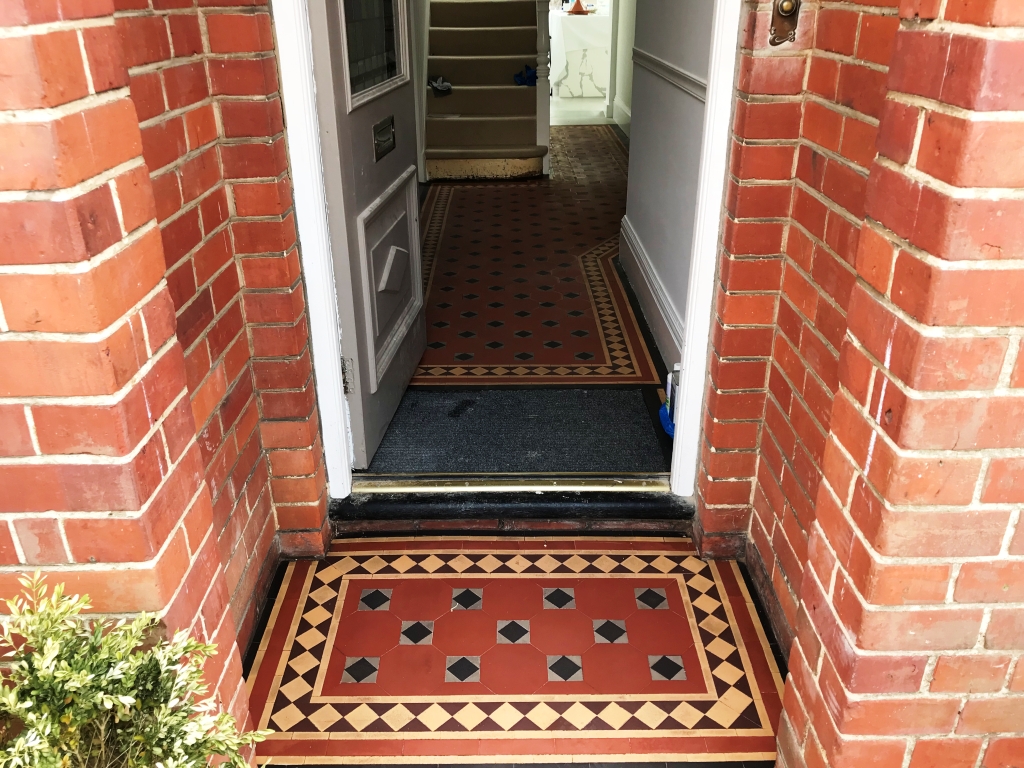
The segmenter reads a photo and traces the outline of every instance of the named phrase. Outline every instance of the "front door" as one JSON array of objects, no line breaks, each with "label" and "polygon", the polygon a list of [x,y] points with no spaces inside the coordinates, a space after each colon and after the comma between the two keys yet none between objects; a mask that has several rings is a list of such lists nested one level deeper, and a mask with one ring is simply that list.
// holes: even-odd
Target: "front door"
[{"label": "front door", "polygon": [[407,0],[312,0],[310,10],[329,218],[340,324],[343,365],[351,417],[354,467],[366,469],[393,416],[426,343],[419,238],[414,95],[409,56],[409,12]]}]

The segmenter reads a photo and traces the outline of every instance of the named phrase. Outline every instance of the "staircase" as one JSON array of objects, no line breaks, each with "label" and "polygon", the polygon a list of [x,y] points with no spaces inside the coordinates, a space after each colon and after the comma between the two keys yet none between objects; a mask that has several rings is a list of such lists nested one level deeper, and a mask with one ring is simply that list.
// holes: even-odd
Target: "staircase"
[{"label": "staircase", "polygon": [[440,98],[427,85],[426,149],[427,171],[431,179],[472,178],[517,178],[541,175],[547,147],[537,145],[537,88],[514,85],[513,75],[537,64],[537,3],[533,0],[431,0],[430,15],[428,73],[431,78],[442,75],[453,84],[453,92]]}]

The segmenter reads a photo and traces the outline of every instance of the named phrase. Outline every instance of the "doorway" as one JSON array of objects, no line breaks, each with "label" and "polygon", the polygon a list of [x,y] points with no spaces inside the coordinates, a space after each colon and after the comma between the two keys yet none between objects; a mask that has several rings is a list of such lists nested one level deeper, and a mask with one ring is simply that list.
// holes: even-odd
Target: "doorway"
[{"label": "doorway", "polygon": [[[457,354],[473,354],[472,360],[452,361],[449,366],[433,365],[429,368],[425,365],[419,365],[412,376],[413,387],[409,392],[410,401],[417,398],[421,401],[428,399],[426,395],[439,395],[438,399],[441,404],[434,411],[447,407],[443,412],[446,419],[458,418],[476,409],[481,416],[477,429],[482,445],[498,444],[498,454],[512,446],[511,441],[502,438],[503,432],[495,427],[501,420],[502,414],[523,416],[524,408],[516,399],[518,390],[530,389],[543,393],[544,397],[550,401],[550,407],[546,410],[534,410],[534,420],[548,426],[554,423],[553,415],[581,416],[576,422],[579,427],[575,430],[563,430],[568,436],[568,442],[557,449],[557,456],[572,456],[579,458],[581,445],[586,451],[601,441],[595,440],[593,427],[597,420],[595,417],[603,417],[621,412],[621,404],[607,405],[607,401],[617,398],[628,399],[625,395],[618,394],[632,387],[646,411],[646,426],[651,430],[651,434],[660,454],[660,465],[654,473],[660,475],[667,481],[669,468],[663,445],[663,440],[658,436],[659,423],[652,418],[650,398],[642,388],[652,388],[655,397],[660,399],[657,390],[662,387],[668,370],[663,361],[658,359],[662,353],[673,365],[679,358],[680,352],[679,348],[666,351],[659,335],[659,326],[664,324],[664,312],[650,324],[655,328],[653,333],[646,328],[645,315],[647,321],[651,321],[650,312],[651,303],[650,284],[641,284],[634,278],[632,282],[623,276],[620,263],[616,264],[616,258],[612,256],[602,261],[613,249],[618,252],[619,246],[621,213],[616,214],[614,210],[615,205],[622,207],[626,202],[628,194],[622,194],[615,203],[613,192],[609,191],[615,186],[615,182],[604,179],[598,180],[595,168],[586,168],[584,162],[581,166],[580,158],[597,157],[605,164],[611,163],[618,152],[624,165],[628,168],[628,153],[624,146],[620,143],[614,152],[606,147],[595,151],[580,153],[575,153],[569,148],[562,153],[566,159],[560,168],[553,168],[550,179],[518,182],[512,187],[517,191],[508,190],[499,194],[499,202],[491,202],[492,215],[508,219],[516,212],[511,209],[515,205],[533,206],[532,211],[542,213],[537,218],[535,229],[541,227],[543,219],[552,219],[544,224],[551,227],[559,226],[551,211],[545,211],[541,206],[544,195],[548,195],[548,204],[553,200],[561,200],[563,209],[569,203],[580,207],[578,215],[585,214],[585,218],[589,221],[595,220],[595,212],[586,208],[593,205],[597,198],[588,193],[584,194],[580,193],[580,189],[600,190],[605,199],[606,213],[611,213],[606,220],[614,225],[611,232],[604,232],[599,225],[591,235],[601,242],[589,243],[588,257],[592,264],[590,268],[592,272],[604,270],[605,288],[613,297],[614,311],[618,313],[619,332],[630,339],[626,345],[631,365],[633,381],[606,381],[599,385],[583,388],[575,386],[572,381],[561,381],[549,380],[539,385],[532,384],[528,387],[523,387],[516,381],[500,381],[496,375],[481,388],[478,383],[472,387],[464,381],[446,382],[437,383],[436,379],[467,377],[480,374],[473,374],[468,365],[471,361],[475,368],[489,368],[491,372],[501,367],[510,369],[504,375],[517,378],[527,378],[510,372],[516,370],[500,361],[484,365],[480,362],[490,354],[498,354],[499,347],[495,346],[488,348],[486,344],[502,344],[503,348],[509,345],[503,340],[486,335],[491,332],[483,328],[495,328],[500,326],[487,326],[486,323],[502,323],[502,327],[509,326],[508,319],[503,319],[494,313],[506,312],[512,317],[516,317],[516,312],[530,312],[533,317],[532,310],[514,308],[507,303],[494,300],[486,304],[501,303],[503,307],[488,307],[486,312],[468,309],[464,309],[457,313],[458,317],[457,322],[442,319],[434,320],[427,326],[431,328],[433,322],[447,322],[448,326],[438,329],[439,334],[447,333],[451,338],[447,340],[428,333],[427,344],[438,342],[446,344],[444,348],[458,348]],[[696,445],[699,428],[699,402],[702,397],[704,357],[706,357],[707,327],[709,311],[714,260],[714,242],[717,238],[717,216],[720,204],[724,178],[714,178],[718,176],[724,177],[724,165],[725,149],[720,142],[704,141],[699,169],[693,169],[692,176],[703,179],[701,186],[706,187],[696,206],[696,213],[690,213],[698,225],[692,232],[691,243],[677,244],[677,251],[695,253],[699,251],[703,253],[702,258],[689,262],[689,273],[702,279],[692,280],[682,286],[683,298],[676,297],[677,315],[683,315],[688,321],[690,314],[695,314],[695,322],[686,322],[683,332],[685,336],[693,335],[698,344],[686,348],[686,353],[690,355],[695,364],[687,370],[687,374],[680,381],[680,396],[677,400],[677,423],[686,427],[683,433],[683,446],[678,437],[675,442],[673,464],[678,466],[680,454],[688,458],[683,467],[677,467],[673,482],[673,490],[683,495],[688,495],[692,490],[694,467],[684,466],[690,462],[688,457],[692,457],[695,466]],[[724,50],[718,50],[717,63],[713,45],[710,58],[712,63],[710,68],[712,84],[716,77],[719,81],[718,86],[722,92],[728,94],[732,88],[736,40],[739,13],[736,4],[722,0],[716,4],[714,24],[717,30],[716,34],[712,35],[713,40],[726,40]],[[489,186],[493,189],[499,185],[494,182],[469,182],[453,185],[465,188],[468,197],[466,202],[459,203],[459,192],[453,191],[447,195],[447,201],[442,200],[441,191],[428,190],[421,213],[421,230],[428,239],[432,236],[429,226],[424,227],[431,221],[436,222],[439,216],[442,222],[447,222],[446,217],[463,206],[464,214],[484,210],[484,202],[478,197],[482,189]],[[350,487],[351,477],[345,464],[351,463],[346,455],[345,447],[339,437],[345,436],[336,434],[328,437],[326,428],[329,420],[339,416],[344,425],[346,405],[342,398],[338,398],[339,402],[323,404],[324,400],[330,399],[330,393],[321,393],[322,411],[324,415],[325,431],[324,443],[328,459],[329,476],[332,489],[332,496],[344,495]],[[516,350],[515,354],[533,354],[531,361],[518,360],[517,368],[533,368],[534,374],[538,368],[548,368],[548,372],[541,375],[557,377],[561,375],[571,379],[571,374],[549,373],[556,368],[568,368],[563,360],[552,360],[550,368],[546,363],[545,355],[556,355],[555,350],[570,351],[575,355],[581,353],[595,354],[582,345],[566,345],[565,340],[556,338],[557,334],[553,331],[549,334],[545,335],[520,326],[526,321],[520,316],[516,321],[520,324],[514,332],[531,333],[529,337],[525,336],[516,337],[518,342],[530,337],[541,345],[531,350],[525,347]],[[456,275],[444,275],[437,265],[428,263],[428,244],[426,238],[423,242],[424,248],[424,272],[425,284],[424,300],[428,305],[431,301],[431,291],[436,284],[438,292],[444,287],[442,278],[457,279],[468,285],[466,281],[476,279],[485,282],[482,278],[476,278],[463,271],[446,269],[443,271],[455,271]],[[578,260],[585,254],[553,253],[559,250],[566,251],[570,249],[554,247],[560,243],[552,236],[545,245],[551,252],[548,256],[571,256],[578,264],[568,261],[554,261],[555,270],[538,269],[533,272],[550,271],[553,279],[579,279],[568,273],[575,271],[585,271]],[[329,327],[317,329],[315,305],[324,298],[324,291],[309,288],[310,315],[314,318],[313,324],[314,349],[328,346],[317,340],[330,331]],[[520,276],[513,277],[512,273],[517,269],[526,269],[515,267],[516,263],[526,263],[521,259],[517,261],[513,258],[524,254],[514,254],[517,244],[505,241],[518,238],[509,238],[506,234],[499,237],[506,252],[502,257],[512,262],[507,265],[511,272],[501,278],[528,280],[533,279]],[[721,125],[728,121],[728,101],[726,98],[713,113],[705,114],[704,137],[710,137],[714,134],[708,130],[708,125],[716,124]],[[434,435],[434,442],[441,440],[452,440],[451,436],[443,429],[433,430],[427,422],[422,422],[418,427],[409,431],[410,434],[425,435]],[[582,140],[578,135],[561,141],[567,148],[575,142],[598,142],[607,139],[619,142],[612,130],[607,128],[604,135]],[[546,317],[541,313],[535,318],[539,323],[550,322],[557,322],[558,326],[542,326],[546,331],[557,327],[571,334],[570,327],[574,330],[583,331],[588,329],[575,327],[567,320],[563,327],[562,321],[552,317]],[[319,373],[321,368],[329,369],[334,368],[336,374],[338,368],[344,369],[344,362],[339,366],[329,359],[325,360],[323,355],[317,354],[316,360],[318,379],[322,382],[326,378]],[[616,466],[610,462],[606,465],[611,469],[600,469],[592,470],[599,473],[618,472],[626,471],[624,464],[628,456],[612,450],[619,462]],[[538,306],[544,303],[554,304],[554,307],[543,307],[548,310],[562,312],[568,317],[568,313],[574,311],[583,312],[582,318],[587,314],[585,309],[569,309],[567,305],[563,307],[557,302],[536,301]],[[550,158],[553,164],[559,161],[558,148],[559,138],[553,134]],[[331,169],[328,162],[330,152],[325,150],[323,174],[330,184]],[[398,441],[407,456],[417,451],[408,440]],[[468,339],[475,339],[479,349],[470,350],[457,347]],[[529,471],[529,463],[523,462],[519,468],[508,462],[503,468],[512,472],[522,469]],[[567,184],[560,199],[552,190],[552,186],[559,183]],[[486,270],[480,262],[476,268],[489,278],[497,278],[497,275],[489,275],[488,271],[504,271],[497,268]],[[302,216],[299,217],[300,236],[304,237],[304,258],[309,259],[311,254],[306,253]],[[456,387],[472,388],[472,397],[467,395],[452,399],[461,394]],[[567,290],[562,292],[562,298],[571,293],[581,294],[570,300],[576,300],[584,296],[584,292]],[[592,400],[584,401],[580,394],[580,389],[600,394],[587,396]],[[483,457],[483,452],[479,450],[469,450],[471,457],[475,460]],[[328,106],[322,103],[318,111],[321,123],[328,110],[324,108]],[[429,346],[421,362],[431,362],[430,356],[433,351]],[[582,464],[567,465],[567,471],[581,471]],[[435,215],[439,204],[447,204],[446,213]],[[453,306],[447,307],[436,307],[437,311],[446,310],[454,310],[458,306],[453,302],[447,302]],[[610,431],[615,437],[623,433],[623,429],[613,426]],[[592,317],[586,319],[592,322],[597,322],[599,310],[594,308]],[[498,471],[499,467],[492,465],[485,467],[483,471],[490,473]],[[289,124],[300,123],[304,116],[299,116],[297,121],[293,119],[289,108]],[[624,193],[628,188],[628,183],[624,177],[619,184]],[[446,368],[442,375],[427,372],[435,368]],[[531,288],[541,290],[546,283],[530,283]],[[490,222],[497,227],[507,226],[508,221],[496,221]],[[695,399],[698,403],[696,419],[691,405]],[[479,292],[468,290],[462,296],[472,295],[483,296]],[[712,222],[715,230],[713,234],[703,222]],[[466,464],[462,471],[473,472],[472,464]],[[313,19],[314,39],[317,35],[317,19]],[[289,75],[283,62],[282,73],[287,81]],[[686,415],[685,426],[678,418],[681,412]],[[464,312],[476,312],[474,317],[462,317]],[[574,175],[571,182],[565,177],[559,176],[563,173]],[[443,247],[443,239],[440,233],[435,233],[438,237],[438,244]],[[593,281],[588,281],[585,287],[592,292],[593,288]],[[453,371],[460,367],[467,370],[453,376]],[[342,317],[342,337],[346,334],[344,317]],[[490,401],[477,408],[477,403],[485,398]],[[317,96],[321,102],[328,101],[320,96],[323,91],[318,91]],[[366,465],[369,469],[373,469],[372,460],[367,460]],[[498,283],[489,283],[485,286],[488,290]],[[297,172],[296,186],[298,187],[301,174]],[[533,448],[541,447],[543,443],[536,441]],[[711,273],[707,274],[707,263],[711,263]],[[472,323],[481,323],[484,327],[473,327]],[[337,248],[332,248],[335,252],[336,265],[338,260]],[[414,406],[410,404],[409,412],[422,405]],[[557,274],[557,270],[567,270],[566,274]],[[456,285],[448,285],[452,292],[456,290]],[[462,415],[453,417],[447,415],[454,412]],[[527,294],[533,302],[537,299],[531,294]],[[402,416],[402,404],[398,409],[399,416]],[[320,127],[321,139],[326,135]],[[562,263],[571,265],[568,267],[558,267]],[[597,236],[611,235],[602,240]],[[707,174],[705,166],[710,168],[711,174]],[[605,252],[600,251],[601,244],[605,246]],[[577,174],[582,170],[583,175],[577,179]],[[622,350],[609,350],[610,354]],[[648,454],[648,458],[655,456],[653,452]],[[561,342],[561,347],[554,346],[557,342]],[[398,422],[392,421],[392,429]],[[630,444],[635,444],[637,440],[630,440]],[[426,311],[423,322],[427,323]],[[607,338],[602,341],[607,347]],[[556,286],[548,285],[552,291]],[[575,185],[575,191],[568,189]],[[573,340],[587,337],[578,336]],[[660,297],[654,295],[655,302]],[[527,299],[517,299],[514,301],[524,301]],[[661,404],[656,399],[654,405]],[[688,400],[690,408],[685,408]],[[384,443],[389,438],[385,434]],[[334,381],[341,379],[339,374]],[[492,3],[494,7],[501,3]],[[315,252],[311,258],[317,258]],[[467,404],[465,400],[474,400]],[[463,441],[462,445],[471,445]],[[314,40],[313,49],[317,48]],[[429,381],[433,376],[436,381]],[[639,419],[632,423],[639,424]],[[544,347],[545,342],[551,346]],[[606,441],[605,445],[614,443]],[[470,264],[463,265],[468,269]],[[330,443],[335,444],[332,450]],[[659,346],[663,348],[659,354]],[[438,304],[445,303],[442,299]],[[555,235],[552,230],[549,235]],[[509,290],[515,286],[509,285]],[[631,295],[635,289],[636,295]],[[467,334],[462,337],[457,334]],[[522,432],[522,429],[512,431]],[[579,367],[584,367],[582,362]],[[423,413],[422,409],[417,413]],[[575,220],[570,217],[569,221]],[[452,224],[456,223],[453,218]],[[476,207],[471,209],[475,203]]]}]

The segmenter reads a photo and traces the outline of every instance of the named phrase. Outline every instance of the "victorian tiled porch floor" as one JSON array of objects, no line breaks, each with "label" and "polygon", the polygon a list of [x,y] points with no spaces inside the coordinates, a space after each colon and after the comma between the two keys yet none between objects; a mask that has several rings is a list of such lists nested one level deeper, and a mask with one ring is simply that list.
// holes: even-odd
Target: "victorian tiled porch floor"
[{"label": "victorian tiled porch floor", "polygon": [[261,763],[445,763],[774,761],[782,682],[769,643],[736,562],[702,562],[686,539],[414,539],[336,541],[325,561],[289,563],[249,678],[252,711],[262,727],[275,731],[257,750]]}]

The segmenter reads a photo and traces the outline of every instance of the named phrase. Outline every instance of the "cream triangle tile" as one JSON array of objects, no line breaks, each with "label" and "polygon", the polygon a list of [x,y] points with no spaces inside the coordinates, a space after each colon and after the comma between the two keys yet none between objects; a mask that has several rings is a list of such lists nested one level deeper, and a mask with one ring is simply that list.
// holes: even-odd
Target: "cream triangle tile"
[{"label": "cream triangle tile", "polygon": [[547,573],[550,573],[556,569],[560,565],[559,561],[550,555],[546,554],[544,556],[537,560],[535,564],[542,570]]},{"label": "cream triangle tile", "polygon": [[650,702],[647,702],[633,715],[650,728],[653,729],[657,728],[668,716],[661,708]]},{"label": "cream triangle tile", "polygon": [[589,566],[589,561],[575,554],[563,563],[571,570],[577,574]]},{"label": "cream triangle tile", "polygon": [[487,719],[487,715],[477,706],[473,703],[469,703],[454,715],[454,719],[469,731],[473,730],[483,721]]},{"label": "cream triangle tile", "polygon": [[428,573],[433,573],[445,564],[443,560],[435,555],[432,554],[420,562],[420,566]]},{"label": "cream triangle tile", "polygon": [[410,569],[416,565],[415,561],[407,555],[403,555],[391,563],[392,568],[399,573],[405,573]]},{"label": "cream triangle tile", "polygon": [[704,620],[700,622],[699,626],[717,637],[723,631],[728,627],[727,623],[719,619],[715,616],[709,614]]},{"label": "cream triangle tile", "polygon": [[722,659],[725,659],[735,651],[735,646],[727,642],[720,637],[716,637],[713,641],[707,644],[706,649],[709,652]]},{"label": "cream triangle tile", "polygon": [[729,662],[724,662],[714,669],[713,675],[722,680],[730,685],[734,685],[737,681],[743,677],[743,672]]},{"label": "cream triangle tile", "polygon": [[346,556],[338,561],[317,572],[316,577],[321,581],[326,584],[330,583],[347,573],[359,564],[351,556]]},{"label": "cream triangle tile", "polygon": [[398,704],[386,712],[381,718],[393,731],[399,731],[416,717],[403,705]]},{"label": "cream triangle tile", "polygon": [[331,618],[331,614],[321,606],[317,605],[312,609],[303,614],[303,618],[312,626],[316,626]]},{"label": "cream triangle tile", "polygon": [[360,705],[346,715],[344,719],[357,731],[362,731],[372,723],[376,721],[380,717],[365,703]]},{"label": "cream triangle tile", "polygon": [[620,729],[630,718],[631,714],[621,706],[613,702],[603,709],[598,715],[599,718],[616,730]]},{"label": "cream triangle tile", "polygon": [[288,683],[281,686],[280,691],[292,702],[310,692],[313,688],[301,677],[296,677]]},{"label": "cream triangle tile", "polygon": [[740,715],[753,701],[753,699],[741,691],[735,688],[730,688],[720,697],[719,702],[728,706]]},{"label": "cream triangle tile", "polygon": [[651,564],[655,569],[663,573],[668,573],[676,567],[676,562],[662,555],[655,559]]},{"label": "cream triangle tile", "polygon": [[520,721],[524,717],[522,713],[510,704],[506,702],[499,707],[490,715],[490,719],[496,723],[503,729],[507,731]]},{"label": "cream triangle tile", "polygon": [[429,707],[418,715],[417,719],[427,727],[431,731],[435,731],[452,717],[441,707],[435,703]]},{"label": "cream triangle tile", "polygon": [[559,718],[559,714],[552,708],[545,703],[541,702],[527,713],[526,717],[542,730],[546,730],[549,726]]},{"label": "cream triangle tile", "polygon": [[634,573],[638,573],[647,567],[647,562],[634,555],[632,555],[623,561],[622,565],[632,572]]},{"label": "cream triangle tile", "polygon": [[278,727],[281,731],[287,731],[295,725],[306,718],[299,709],[293,704],[289,704],[288,706],[272,715],[270,719],[272,723]]},{"label": "cream triangle tile", "polygon": [[574,702],[561,716],[579,730],[585,728],[596,716],[591,710],[579,702]]},{"label": "cream triangle tile", "polygon": [[341,716],[331,705],[327,704],[322,707],[309,716],[309,721],[313,723],[321,732],[325,731],[341,719]]},{"label": "cream triangle tile", "polygon": [[671,717],[688,728],[693,728],[696,723],[703,717],[702,713],[687,702],[681,702],[670,714]]},{"label": "cream triangle tile", "polygon": [[307,652],[303,652],[302,654],[292,659],[288,662],[288,666],[301,675],[305,673],[314,667],[318,666],[319,662],[313,655]]},{"label": "cream triangle tile", "polygon": [[706,613],[713,613],[722,603],[706,594],[704,594],[692,602],[693,605]]}]

